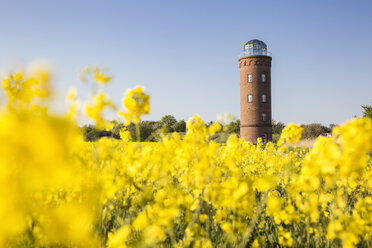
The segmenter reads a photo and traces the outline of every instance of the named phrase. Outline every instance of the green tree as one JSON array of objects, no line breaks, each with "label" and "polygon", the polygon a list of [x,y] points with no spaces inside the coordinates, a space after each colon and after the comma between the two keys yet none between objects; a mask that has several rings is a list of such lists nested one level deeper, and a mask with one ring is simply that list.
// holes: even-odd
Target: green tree
[{"label": "green tree", "polygon": [[86,125],[82,127],[83,133],[86,141],[95,141],[102,137],[111,137],[119,139],[120,137],[120,135],[115,136],[114,132],[110,131],[97,129],[94,125]]},{"label": "green tree", "polygon": [[162,117],[160,121],[162,124],[162,126],[166,126],[168,128],[169,132],[171,132],[175,129],[173,129],[175,124],[177,123],[177,121],[175,117],[171,115],[166,115]]},{"label": "green tree", "polygon": [[235,134],[239,135],[240,131],[240,120],[234,120],[236,121],[231,121],[230,123],[226,125],[226,128],[225,128],[227,132],[231,134],[231,133],[235,133]]},{"label": "green tree", "polygon": [[363,111],[363,117],[367,117],[372,118],[372,106],[370,105],[362,105]]},{"label": "green tree", "polygon": [[285,126],[285,124],[281,122],[276,122],[273,118],[272,121],[272,130],[273,134],[277,134],[280,135],[282,131]]},{"label": "green tree", "polygon": [[[137,125],[139,125],[140,131],[140,141],[158,141],[160,136],[158,132],[162,127],[162,123],[158,121],[142,121]],[[130,132],[132,139],[133,140],[137,140],[136,133],[136,128],[135,124],[131,123],[130,125],[126,126],[122,123],[117,123],[112,130],[112,134],[111,136],[115,138],[120,138],[120,130],[124,127]]]},{"label": "green tree", "polygon": [[186,122],[183,120],[181,120],[177,122],[174,126],[174,131],[179,132],[186,132]]},{"label": "green tree", "polygon": [[112,130],[111,131],[112,133],[112,137],[119,139],[120,139],[120,130],[126,126],[122,123],[115,123],[115,124]]},{"label": "green tree", "polygon": [[302,138],[306,139],[307,138],[315,138],[323,134],[328,132],[329,130],[330,129],[318,123],[314,123],[312,124],[302,125],[302,126],[304,129],[302,134]]},{"label": "green tree", "polygon": [[95,141],[100,137],[99,134],[99,130],[93,125],[86,125],[82,127],[83,133],[86,141]]}]

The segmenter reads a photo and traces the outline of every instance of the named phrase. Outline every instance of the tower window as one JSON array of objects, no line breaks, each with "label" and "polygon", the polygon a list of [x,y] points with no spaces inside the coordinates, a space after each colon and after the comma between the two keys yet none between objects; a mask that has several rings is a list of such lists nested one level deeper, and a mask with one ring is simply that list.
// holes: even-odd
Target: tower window
[{"label": "tower window", "polygon": [[265,74],[261,74],[261,80],[262,82],[266,82],[266,75]]},{"label": "tower window", "polygon": [[262,102],[265,103],[267,102],[266,94],[262,94]]},{"label": "tower window", "polygon": [[268,139],[267,141],[267,134],[264,134],[262,137],[264,143],[267,143]]},{"label": "tower window", "polygon": [[253,102],[253,96],[251,94],[247,96],[247,101],[249,102]]},{"label": "tower window", "polygon": [[266,113],[262,113],[262,121],[265,122],[267,121],[267,114]]},{"label": "tower window", "polygon": [[247,76],[247,80],[248,82],[252,82],[252,74],[248,74]]}]

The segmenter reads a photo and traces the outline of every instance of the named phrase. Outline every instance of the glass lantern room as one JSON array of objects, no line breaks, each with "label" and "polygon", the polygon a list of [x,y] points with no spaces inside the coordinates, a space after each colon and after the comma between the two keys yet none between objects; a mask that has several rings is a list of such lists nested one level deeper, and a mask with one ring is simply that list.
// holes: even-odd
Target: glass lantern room
[{"label": "glass lantern room", "polygon": [[244,46],[244,51],[239,57],[249,56],[256,55],[271,56],[271,53],[267,51],[267,46],[263,41],[256,39],[255,39],[248,41]]}]

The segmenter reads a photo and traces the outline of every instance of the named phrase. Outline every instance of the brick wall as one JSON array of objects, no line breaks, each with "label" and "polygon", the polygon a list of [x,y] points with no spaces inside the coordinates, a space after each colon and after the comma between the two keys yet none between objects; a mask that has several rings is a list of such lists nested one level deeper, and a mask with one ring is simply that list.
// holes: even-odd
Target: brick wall
[{"label": "brick wall", "polygon": [[[240,134],[244,139],[255,143],[258,137],[266,136],[268,140],[272,140],[271,119],[271,57],[267,56],[247,56],[239,59],[240,71],[240,96],[241,118]],[[261,77],[262,73],[266,75],[266,82],[262,82]],[[252,74],[252,82],[248,82],[248,74]],[[266,94],[266,102],[262,102],[262,94]],[[262,114],[266,113],[266,121],[262,121]],[[248,95],[252,95],[252,102],[248,102]]]}]

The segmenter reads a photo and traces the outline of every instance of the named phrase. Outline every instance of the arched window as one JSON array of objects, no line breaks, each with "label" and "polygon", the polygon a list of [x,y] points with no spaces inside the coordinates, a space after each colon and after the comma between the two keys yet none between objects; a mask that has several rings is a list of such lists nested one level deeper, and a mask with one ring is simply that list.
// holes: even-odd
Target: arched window
[{"label": "arched window", "polygon": [[266,82],[266,74],[262,73],[264,74],[261,74],[261,80],[262,82]]},{"label": "arched window", "polygon": [[262,102],[265,103],[267,102],[266,94],[262,94]]},{"label": "arched window", "polygon": [[265,122],[267,121],[267,114],[266,113],[262,113],[262,121]]},{"label": "arched window", "polygon": [[267,143],[268,139],[267,141],[267,134],[264,134],[262,137],[263,142],[266,143]]},{"label": "arched window", "polygon": [[247,76],[247,80],[248,82],[252,82],[252,74],[248,74]]},{"label": "arched window", "polygon": [[247,97],[247,101],[249,102],[253,102],[253,97],[250,93]]}]

